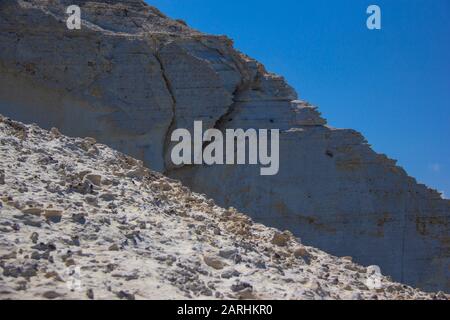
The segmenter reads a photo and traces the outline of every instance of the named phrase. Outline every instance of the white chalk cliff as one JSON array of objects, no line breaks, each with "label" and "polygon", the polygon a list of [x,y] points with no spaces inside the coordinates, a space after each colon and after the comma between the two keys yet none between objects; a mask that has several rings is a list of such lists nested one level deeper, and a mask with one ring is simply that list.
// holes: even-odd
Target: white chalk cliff
[{"label": "white chalk cliff", "polygon": [[[38,124],[45,128],[57,127],[66,135],[95,137],[98,141],[144,161],[150,168],[180,180],[194,191],[206,194],[222,207],[232,206],[249,215],[256,221],[291,232],[305,243],[317,247],[337,256],[352,256],[356,262],[366,265],[379,265],[384,272],[395,280],[429,290],[450,291],[450,234],[449,229],[450,201],[442,199],[439,193],[419,184],[392,160],[373,151],[362,135],[355,131],[331,128],[315,108],[297,97],[297,93],[279,76],[267,72],[263,65],[235,50],[231,40],[224,36],[207,35],[190,28],[182,21],[169,19],[156,9],[139,0],[118,1],[96,0],[91,1],[77,0],[2,0],[0,4],[0,113],[21,121]],[[260,177],[258,166],[187,166],[176,168],[170,164],[170,133],[177,128],[191,128],[195,120],[202,120],[205,128],[249,128],[280,129],[280,173],[270,177]],[[73,3],[82,8],[82,30],[67,30],[65,9]]]}]

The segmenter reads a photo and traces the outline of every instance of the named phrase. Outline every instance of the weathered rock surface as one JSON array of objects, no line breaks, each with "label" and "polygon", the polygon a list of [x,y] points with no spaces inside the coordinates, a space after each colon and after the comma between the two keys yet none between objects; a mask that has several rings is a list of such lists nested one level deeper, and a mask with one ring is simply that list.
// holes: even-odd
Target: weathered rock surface
[{"label": "weathered rock surface", "polygon": [[[184,298],[223,299],[449,299],[444,293],[429,294],[395,282],[381,275],[373,277],[372,269],[353,263],[351,259],[334,257],[314,248],[302,245],[288,232],[282,232],[256,223],[234,209],[222,209],[204,196],[192,192],[180,183],[149,170],[139,161],[100,144],[91,145],[97,152],[91,153],[84,146],[93,139],[70,138],[43,130],[34,125],[27,126],[0,116],[0,165],[5,174],[5,184],[0,186],[0,299],[180,299]],[[85,194],[73,188],[89,175],[101,176],[102,185],[95,185]],[[113,201],[103,200],[101,195],[105,193],[119,195]],[[127,177],[129,170],[141,172],[140,176]],[[40,223],[28,224],[29,219]]]},{"label": "weathered rock surface", "polygon": [[[261,64],[233,49],[231,40],[222,36],[205,35],[167,17],[139,0],[117,1],[96,0],[88,1],[5,0],[0,2],[0,112],[22,121],[36,123],[48,129],[54,127],[71,136],[93,136],[99,141],[144,161],[150,167],[180,180],[194,190],[206,194],[222,206],[232,206],[250,215],[257,221],[282,229],[288,229],[305,242],[340,256],[351,256],[359,263],[380,265],[385,273],[400,281],[427,289],[450,291],[449,227],[450,201],[442,199],[437,192],[419,184],[387,157],[374,153],[359,132],[330,128],[314,107],[298,99],[296,92],[280,77],[267,72]],[[168,140],[173,129],[192,127],[194,120],[203,120],[204,128],[276,128],[282,130],[280,140],[280,173],[275,177],[260,177],[259,168],[248,166],[194,166],[174,168],[168,158],[171,145]],[[65,9],[70,4],[81,5],[83,22],[81,30],[66,30]],[[73,186],[86,192],[86,185]],[[94,205],[98,199],[89,199]]]}]

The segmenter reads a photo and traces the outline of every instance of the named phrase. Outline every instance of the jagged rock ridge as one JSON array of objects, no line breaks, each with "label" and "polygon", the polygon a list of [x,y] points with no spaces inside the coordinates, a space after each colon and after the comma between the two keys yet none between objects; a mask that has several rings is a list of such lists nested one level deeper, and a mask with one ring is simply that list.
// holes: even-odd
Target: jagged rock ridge
[{"label": "jagged rock ridge", "polygon": [[[232,206],[250,215],[259,222],[291,231],[306,242],[341,256],[352,255],[359,263],[380,265],[383,271],[397,280],[432,290],[449,290],[449,200],[443,200],[437,192],[419,184],[387,157],[374,153],[363,137],[355,131],[330,128],[313,106],[299,100],[295,91],[280,77],[267,72],[260,63],[236,51],[227,37],[203,34],[186,26],[183,22],[172,20],[141,1],[31,1],[7,0],[0,3],[0,112],[26,122],[35,122],[46,128],[57,127],[64,133],[74,136],[89,136],[142,160],[152,168],[180,180],[194,190],[207,194],[223,207]],[[174,128],[190,128],[195,120],[202,120],[205,128],[281,128],[280,173],[273,177],[260,177],[258,168],[243,166],[194,166],[174,168],[168,159],[170,134]],[[69,32],[65,25],[65,7],[71,4],[81,5],[83,14],[83,30]]]}]

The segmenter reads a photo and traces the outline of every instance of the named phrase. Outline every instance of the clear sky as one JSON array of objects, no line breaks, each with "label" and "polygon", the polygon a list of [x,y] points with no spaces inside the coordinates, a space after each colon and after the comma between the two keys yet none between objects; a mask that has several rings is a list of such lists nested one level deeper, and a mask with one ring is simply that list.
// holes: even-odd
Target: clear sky
[{"label": "clear sky", "polygon": [[[147,0],[170,17],[183,19],[192,27],[210,34],[225,34],[235,40],[235,47],[263,63],[269,71],[283,75],[298,92],[301,98],[318,106],[330,125],[341,128],[352,128],[362,132],[377,152],[384,153],[394,159],[419,181],[445,193],[446,197],[450,198],[450,0],[239,0],[222,1],[212,0]],[[369,31],[366,26],[366,8],[372,4],[380,5],[382,12],[382,30]]]}]

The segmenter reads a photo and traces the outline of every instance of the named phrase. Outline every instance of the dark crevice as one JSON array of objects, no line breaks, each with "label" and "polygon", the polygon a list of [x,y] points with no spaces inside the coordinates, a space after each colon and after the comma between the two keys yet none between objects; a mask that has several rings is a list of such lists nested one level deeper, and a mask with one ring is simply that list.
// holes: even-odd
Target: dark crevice
[{"label": "dark crevice", "polygon": [[[236,87],[232,94],[232,102],[225,113],[220,116],[211,128],[219,130],[224,131],[227,126],[227,123],[233,120],[230,116],[235,113],[237,104],[239,102],[238,98],[241,92],[246,91],[254,85],[255,79],[252,79],[251,74],[248,69],[240,54],[231,47],[227,46],[224,52],[222,48],[211,47],[200,41],[202,45],[219,53],[220,56],[227,61],[231,59],[236,71],[240,74],[240,82]],[[173,97],[174,103],[174,116],[175,112],[176,101],[172,91],[170,82],[165,73],[164,66],[158,53],[155,53],[156,57],[160,64],[166,84]],[[168,155],[170,144],[170,134],[175,126],[175,115],[166,135],[166,138],[164,146],[164,156]],[[193,165],[181,165],[183,166],[167,168],[164,170],[164,174],[168,176],[175,171],[195,166]],[[208,146],[211,142],[203,142],[203,150]]]},{"label": "dark crevice", "polygon": [[166,157],[168,153],[171,142],[171,134],[174,129],[176,122],[176,105],[177,103],[173,88],[167,74],[162,60],[158,50],[157,50],[154,55],[159,64],[162,76],[165,83],[167,89],[171,97],[172,103],[172,118],[170,123],[165,134],[163,148],[163,162],[164,166],[163,173],[166,174],[168,170],[166,162]]}]

